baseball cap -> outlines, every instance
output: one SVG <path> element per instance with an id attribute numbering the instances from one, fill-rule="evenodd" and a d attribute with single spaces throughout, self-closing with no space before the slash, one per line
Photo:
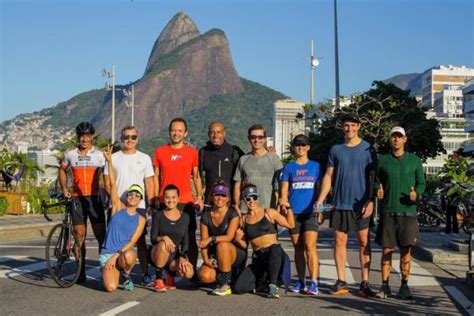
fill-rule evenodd
<path id="1" fill-rule="evenodd" d="M 223 185 L 217 185 L 213 187 L 212 191 L 212 195 L 221 195 L 219 194 L 226 195 L 230 195 L 230 191 L 228 187 Z"/>
<path id="2" fill-rule="evenodd" d="M 401 127 L 398 126 L 394 127 L 393 127 L 390 132 L 390 136 L 395 133 L 399 133 L 403 136 L 406 136 L 405 130 Z"/>
<path id="3" fill-rule="evenodd" d="M 259 196 L 258 193 L 257 188 L 253 186 L 248 186 L 250 187 L 246 187 L 242 192 L 242 196 L 244 200 L 245 199 L 252 196 Z"/>
<path id="4" fill-rule="evenodd" d="M 343 115 L 342 114 L 341 121 L 343 123 L 349 121 L 357 123 L 361 123 L 360 119 L 357 114 L 353 113 L 347 113 Z"/>
<path id="5" fill-rule="evenodd" d="M 309 143 L 309 139 L 306 135 L 302 134 L 298 134 L 300 135 L 295 136 L 292 141 L 292 145 L 294 146 L 299 145 L 308 145 Z"/>
<path id="6" fill-rule="evenodd" d="M 128 192 L 135 192 L 139 193 L 142 197 L 143 199 L 144 195 L 144 192 L 141 186 L 137 184 L 133 184 L 128 188 Z"/>

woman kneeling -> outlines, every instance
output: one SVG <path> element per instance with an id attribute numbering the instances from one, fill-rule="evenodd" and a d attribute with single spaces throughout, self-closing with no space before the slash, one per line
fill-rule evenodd
<path id="1" fill-rule="evenodd" d="M 164 200 L 165 208 L 155 213 L 153 217 L 151 233 L 151 241 L 153 245 L 151 256 L 154 263 L 157 269 L 155 284 L 155 290 L 159 292 L 165 292 L 171 289 L 176 289 L 174 278 L 175 274 L 186 279 L 191 279 L 194 273 L 192 264 L 188 261 L 187 256 L 189 245 L 189 238 L 188 234 L 190 221 L 188 214 L 181 212 L 177 207 L 179 200 L 179 189 L 173 185 L 168 185 L 164 190 Z"/>
<path id="2" fill-rule="evenodd" d="M 217 287 L 211 294 L 222 296 L 231 295 L 231 290 L 230 285 L 233 274 L 235 278 L 245 264 L 247 256 L 246 250 L 234 245 L 233 241 L 240 222 L 239 216 L 237 212 L 233 207 L 229 207 L 230 199 L 230 190 L 225 182 L 219 181 L 213 185 L 211 193 L 212 195 L 212 208 L 205 211 L 202 216 L 200 225 L 201 233 L 201 241 L 199 245 L 203 260 L 203 264 L 200 269 L 199 278 L 202 283 L 212 283 L 217 281 Z"/>
<path id="3" fill-rule="evenodd" d="M 112 203 L 112 216 L 108 226 L 106 235 L 99 258 L 102 270 L 103 285 L 107 292 L 114 292 L 118 286 L 121 272 L 125 279 L 124 285 L 124 289 L 130 291 L 134 289 L 133 283 L 129 275 L 136 261 L 137 256 L 133 249 L 145 226 L 145 219 L 136 212 L 137 208 L 144 195 L 143 189 L 137 184 L 131 185 L 128 190 L 127 196 L 126 207 L 122 209 L 122 204 L 117 192 L 114 170 L 112 164 L 112 146 L 103 154 L 108 162 L 108 169 L 110 180 L 110 195 Z"/>
<path id="4" fill-rule="evenodd" d="M 291 209 L 287 209 L 285 216 L 281 215 L 277 210 L 271 209 L 264 209 L 259 206 L 258 199 L 258 194 L 256 186 L 249 184 L 242 188 L 242 196 L 248 209 L 248 213 L 243 219 L 245 239 L 249 241 L 253 250 L 252 262 L 239 276 L 235 284 L 234 289 L 236 293 L 245 293 L 257 289 L 260 281 L 266 277 L 269 283 L 267 291 L 268 297 L 277 298 L 279 297 L 277 282 L 285 260 L 285 254 L 281 246 L 278 241 L 278 232 L 276 224 L 286 228 L 291 229 L 295 227 L 294 217 Z"/>

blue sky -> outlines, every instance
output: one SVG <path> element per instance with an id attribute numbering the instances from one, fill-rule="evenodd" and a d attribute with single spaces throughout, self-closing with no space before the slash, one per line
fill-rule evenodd
<path id="1" fill-rule="evenodd" d="M 309 56 L 310 40 L 314 39 L 316 55 L 323 57 L 315 75 L 315 101 L 334 96 L 334 42 L 332 0 L 233 0 L 154 0 L 0 0 L 0 122 L 21 113 L 30 112 L 55 105 L 87 90 L 103 87 L 105 80 L 100 75 L 100 70 L 116 64 L 117 84 L 124 84 L 142 77 L 153 44 L 168 21 L 179 11 L 184 11 L 193 19 L 202 33 L 214 28 L 220 28 L 225 32 L 229 41 L 234 63 L 240 76 L 266 85 L 300 101 L 309 102 L 309 62 L 304 58 Z M 464 65 L 474 68 L 474 0 L 338 0 L 340 67 L 341 94 L 367 90 L 373 80 L 384 79 L 402 73 L 421 72 L 432 66 L 442 64 Z"/>

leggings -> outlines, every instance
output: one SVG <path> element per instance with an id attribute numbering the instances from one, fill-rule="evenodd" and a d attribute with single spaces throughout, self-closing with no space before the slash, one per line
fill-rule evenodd
<path id="1" fill-rule="evenodd" d="M 279 274 L 284 262 L 285 254 L 280 244 L 275 244 L 267 248 L 254 252 L 251 264 L 243 270 L 241 274 L 238 277 L 234 285 L 234 293 L 241 294 L 250 292 L 257 288 L 258 284 L 266 275 L 270 284 L 277 284 Z"/>

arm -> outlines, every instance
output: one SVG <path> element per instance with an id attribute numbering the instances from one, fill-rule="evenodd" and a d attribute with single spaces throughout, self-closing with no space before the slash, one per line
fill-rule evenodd
<path id="1" fill-rule="evenodd" d="M 317 202 L 317 208 L 319 211 L 319 205 L 323 204 L 323 203 L 330 191 L 331 190 L 333 173 L 334 169 L 333 167 L 328 167 L 322 180 L 321 188 L 316 204 Z"/>
<path id="2" fill-rule="evenodd" d="M 200 225 L 201 231 L 201 241 L 199 245 L 199 246 L 201 250 L 201 254 L 203 259 L 203 263 L 210 267 L 213 267 L 211 260 L 209 259 L 208 252 L 208 243 L 204 246 L 202 245 L 204 245 L 203 241 L 206 240 L 210 239 L 207 226 L 206 225 L 201 223 Z"/>
<path id="3" fill-rule="evenodd" d="M 234 243 L 242 249 L 246 250 L 248 245 L 247 242 L 245 240 L 245 236 L 243 230 L 240 228 L 238 228 L 236 232 Z"/>
<path id="4" fill-rule="evenodd" d="M 280 226 L 290 229 L 294 228 L 295 224 L 293 212 L 291 208 L 288 208 L 286 212 L 286 216 L 281 215 L 277 210 L 272 209 L 268 209 L 268 213 L 272 220 Z"/>
<path id="5" fill-rule="evenodd" d="M 154 195 L 153 195 L 155 200 L 154 204 L 155 208 L 159 208 L 159 202 L 158 200 L 160 187 L 159 186 L 159 181 L 160 171 L 159 167 L 154 167 L 154 178 L 153 176 L 154 184 L 153 186 L 154 190 Z"/>
<path id="6" fill-rule="evenodd" d="M 107 161 L 108 171 L 109 184 L 110 192 L 109 192 L 112 205 L 112 217 L 122 206 L 122 204 L 119 196 L 118 196 L 116 183 L 115 172 L 113 168 L 112 159 L 112 150 L 113 148 L 110 144 L 108 148 L 103 154 Z"/>
<path id="7" fill-rule="evenodd" d="M 202 185 L 201 178 L 199 172 L 198 166 L 194 166 L 192 171 L 193 181 L 197 196 L 196 195 L 196 200 L 195 204 L 199 205 L 199 209 L 202 210 L 203 210 L 204 205 L 202 193 Z"/>
<path id="8" fill-rule="evenodd" d="M 238 212 L 240 215 L 240 206 L 239 208 L 240 202 L 240 201 L 241 181 L 236 181 L 234 184 L 233 197 L 234 203 L 234 207 Z"/>
<path id="9" fill-rule="evenodd" d="M 416 191 L 415 201 L 419 199 L 423 194 L 426 188 L 426 183 L 422 165 L 420 161 L 418 159 L 417 163 L 417 166 L 415 170 L 415 193 Z"/>
<path id="10" fill-rule="evenodd" d="M 152 203 L 154 199 L 155 195 L 154 184 L 155 181 L 155 177 L 153 176 L 149 176 L 151 177 L 146 177 L 144 183 L 145 181 L 145 188 L 147 200 L 147 203 L 148 207 L 149 207 L 153 205 Z"/>
<path id="11" fill-rule="evenodd" d="M 282 206 L 286 208 L 286 207 L 290 207 L 289 203 L 288 202 L 288 196 L 289 186 L 289 182 L 285 181 L 281 181 L 280 184 L 280 195 L 281 195 L 279 203 Z"/>
<path id="12" fill-rule="evenodd" d="M 104 181 L 104 187 L 106 191 L 109 195 L 109 197 L 111 193 L 110 184 L 110 179 L 109 175 L 104 173 L 104 177 L 103 175 Z"/>
<path id="13" fill-rule="evenodd" d="M 69 166 L 62 163 L 61 163 L 59 168 L 59 172 L 58 176 L 62 192 L 67 198 L 70 198 L 71 197 L 71 193 L 69 191 L 67 187 L 67 170 L 69 167 Z"/>

